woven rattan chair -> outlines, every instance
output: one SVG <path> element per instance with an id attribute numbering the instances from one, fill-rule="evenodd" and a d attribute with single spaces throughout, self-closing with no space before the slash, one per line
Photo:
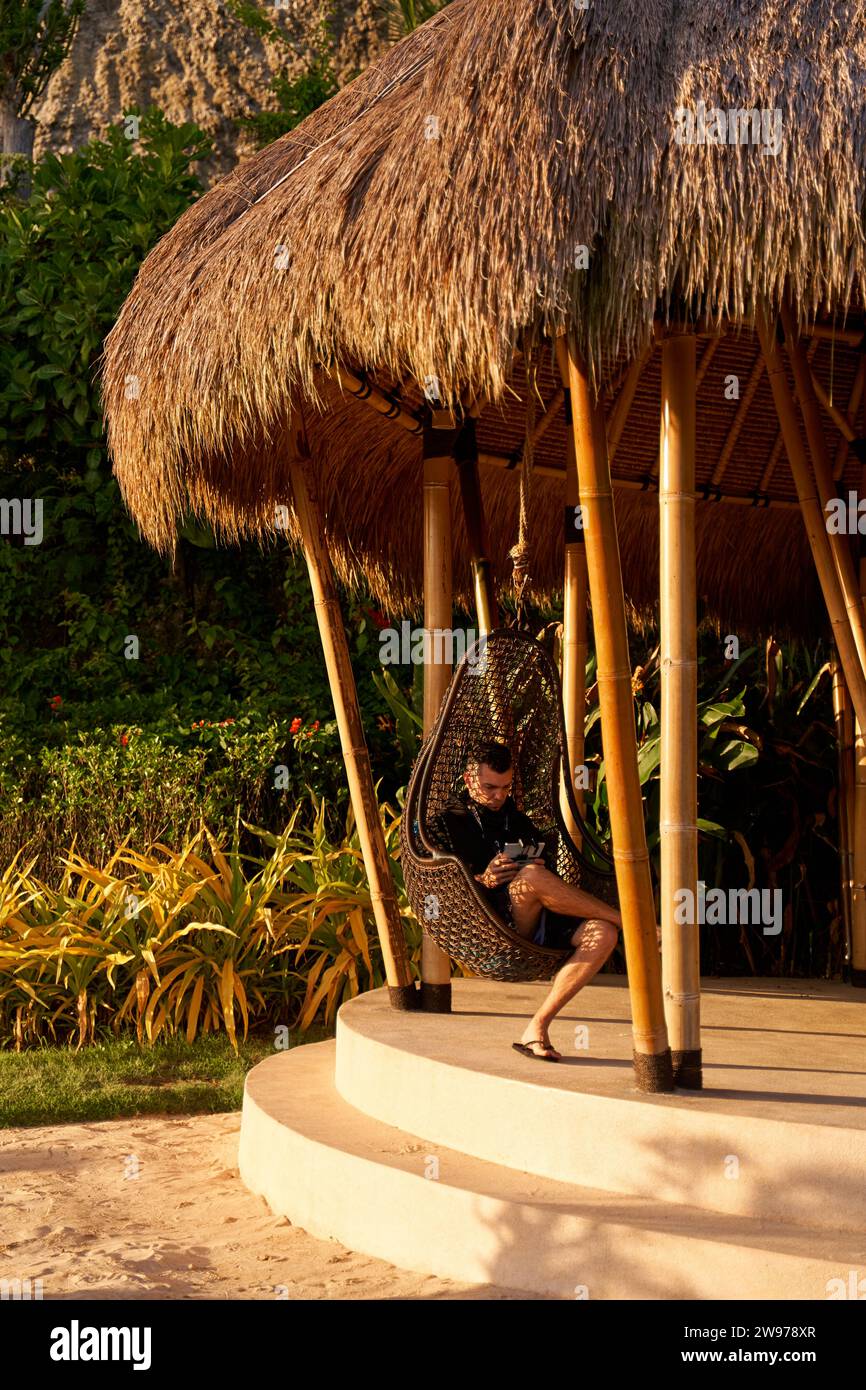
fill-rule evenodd
<path id="1" fill-rule="evenodd" d="M 494 739 L 511 747 L 514 771 L 513 792 L 516 803 L 533 821 L 548 846 L 556 844 L 556 870 L 560 877 L 612 905 L 617 901 L 612 861 L 581 821 L 569 784 L 570 807 L 583 836 L 583 852 L 573 843 L 561 814 L 559 802 L 560 766 L 566 747 L 559 676 L 546 651 L 536 640 L 510 628 L 483 635 L 458 664 L 434 726 L 418 755 L 409 784 L 401 824 L 402 865 L 409 901 L 428 935 L 452 958 L 479 975 L 506 982 L 550 979 L 572 952 L 535 945 L 514 932 L 492 908 L 471 873 L 451 851 L 439 817 L 449 797 L 463 786 L 462 777 L 472 746 Z"/>

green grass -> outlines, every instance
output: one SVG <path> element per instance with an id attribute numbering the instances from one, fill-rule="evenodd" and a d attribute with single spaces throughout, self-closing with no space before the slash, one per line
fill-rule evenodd
<path id="1" fill-rule="evenodd" d="M 77 1052 L 68 1047 L 45 1046 L 18 1053 L 0 1050 L 0 1128 L 125 1118 L 139 1115 L 213 1113 L 237 1110 L 241 1106 L 245 1074 L 252 1066 L 274 1053 L 274 1038 L 268 1034 L 239 1041 L 239 1056 L 234 1053 L 225 1035 L 204 1037 L 191 1044 L 175 1038 L 140 1048 L 134 1038 L 98 1042 Z M 316 1042 L 330 1034 L 323 1028 L 309 1028 L 302 1042 Z M 302 1041 L 294 1032 L 289 1039 L 292 1046 Z"/>

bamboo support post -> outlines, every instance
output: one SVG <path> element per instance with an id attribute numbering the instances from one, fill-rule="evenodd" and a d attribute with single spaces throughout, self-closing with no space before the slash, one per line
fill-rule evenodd
<path id="1" fill-rule="evenodd" d="M 809 372 L 808 377 L 812 390 L 825 411 L 847 443 L 852 444 L 857 438 L 856 432 L 848 415 L 837 407 L 832 401 L 828 392 L 817 377 L 813 368 Z"/>
<path id="2" fill-rule="evenodd" d="M 317 498 L 305 464 L 306 448 L 299 439 L 297 451 L 290 462 L 290 475 L 295 509 L 309 575 L 315 609 L 337 721 L 349 790 L 370 889 L 371 902 L 382 952 L 391 1003 L 395 1009 L 417 1009 L 418 997 L 411 975 L 403 927 L 391 874 L 341 611 L 330 559 L 326 546 Z"/>
<path id="3" fill-rule="evenodd" d="M 425 638 L 423 704 L 423 727 L 425 738 L 433 728 L 451 678 L 450 645 L 453 615 L 450 481 L 453 470 L 453 431 L 430 427 L 425 430 L 423 446 L 423 573 Z M 425 1012 L 451 1012 L 451 966 L 449 956 L 424 932 L 422 943 L 420 1003 Z"/>
<path id="4" fill-rule="evenodd" d="M 811 374 L 801 340 L 797 334 L 791 305 L 785 300 L 780 311 L 785 338 L 785 344 L 794 375 L 796 388 L 805 428 L 815 481 L 824 519 L 824 526 L 862 672 L 866 674 L 866 618 L 849 540 L 843 533 L 827 531 L 828 504 L 837 495 L 824 434 L 819 402 L 813 388 Z"/>
<path id="5" fill-rule="evenodd" d="M 866 353 L 862 353 L 853 384 L 847 407 L 847 418 L 852 422 L 856 422 L 866 380 Z M 839 441 L 834 462 L 833 476 L 836 483 L 842 476 L 849 456 L 849 441 L 844 437 Z M 852 443 L 859 443 L 855 439 Z"/>
<path id="6" fill-rule="evenodd" d="M 828 323 L 826 324 L 810 324 L 804 325 L 801 336 L 818 344 L 823 341 L 831 341 L 848 346 L 862 348 L 866 343 L 866 334 L 863 327 L 853 327 L 845 328 L 840 325 Z M 756 328 L 756 321 L 746 316 L 738 316 L 729 320 L 730 328 L 743 327 L 753 330 Z"/>
<path id="7" fill-rule="evenodd" d="M 498 614 L 492 570 L 488 549 L 478 465 L 478 453 L 475 434 L 475 421 L 468 418 L 458 436 L 455 456 L 457 460 L 463 515 L 472 570 L 477 620 L 481 633 L 488 633 L 498 624 Z"/>
<path id="8" fill-rule="evenodd" d="M 568 830 L 576 844 L 580 844 L 581 836 L 563 780 L 569 777 L 579 813 L 584 811 L 584 769 L 586 686 L 586 665 L 588 653 L 587 618 L 587 600 L 588 584 L 586 554 L 582 526 L 575 525 L 580 503 L 569 390 L 564 389 L 564 400 L 566 427 L 565 515 L 562 656 L 561 666 L 563 709 L 566 738 L 567 764 L 561 769 L 561 810 Z M 568 379 L 568 358 L 564 339 L 555 341 L 560 371 L 565 384 Z"/>
<path id="9" fill-rule="evenodd" d="M 847 957 L 850 963 L 852 943 L 852 902 L 853 870 L 852 838 L 854 803 L 853 774 L 854 762 L 854 719 L 838 655 L 835 651 L 830 661 L 832 689 L 832 701 L 837 740 L 837 793 L 839 838 L 840 883 L 840 905 L 844 925 Z"/>
<path id="10" fill-rule="evenodd" d="M 660 447 L 659 452 L 661 740 L 660 795 L 660 909 L 662 940 L 662 980 L 675 1083 L 693 1090 L 702 1088 L 700 1017 L 700 934 L 697 913 L 697 626 L 695 533 L 696 359 L 694 334 L 673 331 L 662 342 Z M 695 909 L 679 922 L 683 891 Z"/>
<path id="11" fill-rule="evenodd" d="M 410 433 L 420 435 L 423 430 L 423 420 L 396 398 L 370 383 L 362 373 L 355 373 L 344 367 L 339 367 L 333 372 L 340 386 L 358 399 L 364 401 L 379 413 L 389 419 L 393 420 Z"/>
<path id="12" fill-rule="evenodd" d="M 831 550 L 825 515 L 817 495 L 816 486 L 803 445 L 793 397 L 790 390 L 773 328 L 767 314 L 761 313 L 756 322 L 776 408 L 808 538 L 848 688 L 858 718 L 866 728 L 866 678 L 855 643 Z"/>
<path id="13" fill-rule="evenodd" d="M 597 659 L 602 734 L 613 845 L 631 1000 L 635 1074 L 638 1087 L 648 1092 L 673 1090 L 672 1063 L 665 1022 L 652 885 L 638 768 L 634 712 L 624 598 L 604 417 L 599 401 L 592 394 L 586 368 L 572 339 L 568 341 L 568 381 L 572 406 L 572 424 L 581 504 L 586 510 L 585 540 Z"/>
<path id="14" fill-rule="evenodd" d="M 853 839 L 851 872 L 852 882 L 851 907 L 850 972 L 851 983 L 866 988 L 866 726 L 856 719 L 854 729 L 853 775 L 853 808 L 849 825 L 849 833 Z M 861 552 L 859 560 L 859 580 L 861 591 L 866 599 L 866 554 L 861 540 Z M 861 496 L 866 492 L 866 466 L 861 473 Z"/>
<path id="15" fill-rule="evenodd" d="M 764 509 L 800 511 L 799 501 L 768 496 L 762 488 L 749 494 L 731 492 L 708 486 L 696 488 L 697 500 L 745 507 L 752 509 Z M 612 480 L 615 491 L 657 491 L 657 475 L 658 463 L 657 458 L 653 464 L 650 476 L 641 479 L 616 477 Z M 482 465 L 511 470 L 514 462 L 508 456 L 480 450 L 478 457 Z M 533 462 L 533 475 L 555 478 L 565 482 L 565 467 Z"/>
<path id="16" fill-rule="evenodd" d="M 651 338 L 644 351 L 632 361 L 625 376 L 621 389 L 611 412 L 608 434 L 608 462 L 612 462 L 618 448 L 642 373 L 652 354 L 654 342 Z"/>

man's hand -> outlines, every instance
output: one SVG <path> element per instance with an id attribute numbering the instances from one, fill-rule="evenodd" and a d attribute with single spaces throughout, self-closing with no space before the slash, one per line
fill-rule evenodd
<path id="1" fill-rule="evenodd" d="M 494 857 L 482 874 L 475 876 L 477 880 L 489 888 L 496 887 L 508 882 L 516 876 L 522 866 L 501 852 Z"/>

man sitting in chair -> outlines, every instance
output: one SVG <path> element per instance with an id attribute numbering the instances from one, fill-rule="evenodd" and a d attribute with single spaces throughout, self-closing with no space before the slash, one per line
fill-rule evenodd
<path id="1" fill-rule="evenodd" d="M 618 911 L 578 888 L 567 884 L 554 873 L 556 844 L 545 844 L 542 856 L 518 863 L 504 852 L 506 845 L 539 845 L 542 837 L 530 819 L 519 810 L 512 798 L 512 758 L 508 745 L 492 742 L 479 747 L 470 758 L 462 777 L 467 787 L 448 801 L 440 817 L 455 854 L 469 869 L 495 910 L 516 933 L 539 944 L 562 949 L 573 947 L 573 953 L 554 977 L 549 993 L 526 1027 L 516 1050 L 545 1061 L 559 1061 L 561 1055 L 550 1043 L 549 1024 L 566 1003 L 592 979 L 616 946 L 621 919 Z"/>

